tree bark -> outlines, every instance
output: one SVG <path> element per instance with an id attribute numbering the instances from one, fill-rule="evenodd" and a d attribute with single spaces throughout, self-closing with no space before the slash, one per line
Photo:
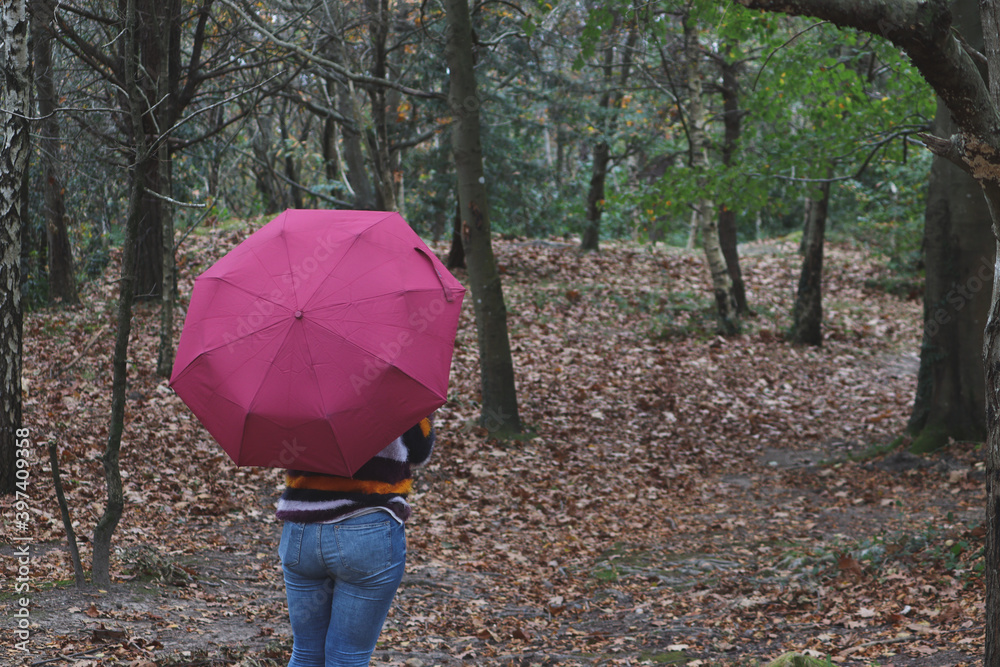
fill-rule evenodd
<path id="1" fill-rule="evenodd" d="M 924 243 L 925 277 L 923 332 L 917 390 L 907 430 L 915 437 L 910 450 L 920 453 L 933 450 L 948 443 L 949 439 L 983 441 L 986 436 L 985 405 L 985 378 L 981 355 L 983 336 L 992 292 L 994 257 L 990 215 L 980 186 L 973 178 L 943 157 L 935 156 L 931 169 L 925 213 Z M 961 0 L 954 5 L 956 27 L 970 45 L 980 51 L 984 46 L 977 2 Z M 939 98 L 934 130 L 936 136 L 948 137 L 958 131 L 946 106 Z"/>
<path id="2" fill-rule="evenodd" d="M 163 284 L 160 295 L 160 326 L 157 365 L 156 372 L 158 376 L 169 378 L 173 367 L 174 355 L 173 333 L 174 329 L 175 279 L 174 234 L 174 211 L 172 206 L 164 206 L 162 210 L 162 242 L 163 250 L 161 255 Z M 172 160 L 167 142 L 161 142 L 158 149 L 157 163 L 161 186 L 165 195 L 172 196 Z M 168 76 L 165 65 L 161 65 L 161 71 L 158 80 L 164 89 Z M 168 93 L 164 90 L 160 89 L 160 97 Z"/>
<path id="3" fill-rule="evenodd" d="M 0 493 L 13 494 L 15 490 L 17 434 L 22 425 L 21 378 L 22 350 L 22 320 L 20 256 L 23 215 L 21 192 L 24 174 L 27 167 L 29 146 L 28 109 L 28 35 L 29 23 L 26 10 L 26 0 L 0 0 L 0 37 L 0 66 L 3 78 L 0 88 L 0 235 L 0 358 L 0 473 Z"/>
<path id="4" fill-rule="evenodd" d="M 474 70 L 472 31 L 467 0 L 445 0 L 444 4 L 448 28 L 447 60 L 450 71 L 449 105 L 456 116 L 452 140 L 457 176 L 462 225 L 462 239 L 468 262 L 468 273 L 476 318 L 480 357 L 482 397 L 481 425 L 498 437 L 511 437 L 522 431 L 518 410 L 512 359 L 508 335 L 506 310 L 500 278 L 493 253 L 480 139 L 479 101 Z"/>
<path id="5" fill-rule="evenodd" d="M 829 206 L 831 184 L 827 181 L 817 186 L 815 196 L 807 199 L 803 239 L 804 254 L 793 312 L 791 337 L 794 343 L 818 346 L 822 345 L 822 324 L 823 320 L 822 297 L 823 257 L 826 224 Z"/>
<path id="6" fill-rule="evenodd" d="M 984 336 L 984 353 L 986 384 L 987 449 L 986 454 L 987 527 L 985 568 L 986 586 L 986 617 L 984 667 L 1000 667 L 1000 282 L 997 278 L 999 266 L 995 262 L 992 298 Z M 989 87 L 995 120 L 1000 102 L 1000 28 L 1000 7 L 995 0 L 983 0 L 980 4 L 982 26 L 990 76 Z M 979 176 L 989 208 L 994 237 L 1000 243 L 1000 166 L 993 163 L 990 178 L 981 170 L 973 169 L 973 174 Z M 968 127 L 959 120 L 960 128 L 968 135 L 972 124 Z M 1000 245 L 995 245 L 995 257 L 1000 256 Z M 990 138 L 998 142 L 995 132 Z"/>
<path id="7" fill-rule="evenodd" d="M 322 144 L 322 152 L 326 181 L 332 183 L 339 180 L 340 174 L 339 154 L 336 143 L 337 141 L 337 122 L 332 118 L 323 119 Z"/>
<path id="8" fill-rule="evenodd" d="M 52 73 L 52 30 L 53 0 L 36 0 L 33 4 L 32 38 L 34 43 L 34 74 L 38 113 L 40 119 L 39 160 L 43 178 L 44 205 L 43 210 L 46 229 L 49 299 L 70 305 L 78 303 L 72 250 L 67 231 L 64 189 L 59 166 L 62 149 L 60 127 L 56 111 L 57 105 Z"/>
<path id="9" fill-rule="evenodd" d="M 376 200 L 373 188 L 367 172 L 361 135 L 357 128 L 342 123 L 341 132 L 343 140 L 343 154 L 344 162 L 347 168 L 347 178 L 354 193 L 355 208 L 366 210 L 376 209 Z M 354 93 L 351 87 L 343 85 L 338 85 L 338 110 L 345 117 L 354 119 L 356 125 L 361 122 L 354 98 Z"/>
<path id="10" fill-rule="evenodd" d="M 462 240 L 462 226 L 461 205 L 456 196 L 456 206 L 453 224 L 452 241 L 447 260 L 446 267 L 452 270 L 457 269 L 467 269 L 466 262 L 465 252 Z"/>
<path id="11" fill-rule="evenodd" d="M 601 139 L 595 144 L 592 155 L 592 166 L 586 204 L 586 225 L 581 241 L 581 250 L 590 251 L 599 251 L 600 222 L 604 207 L 605 185 L 610 149 L 607 140 Z"/>
<path id="12" fill-rule="evenodd" d="M 142 68 L 149 78 L 144 87 L 139 78 L 136 84 L 143 87 L 147 96 L 147 109 L 161 99 L 158 94 L 161 89 L 166 89 L 166 83 L 158 81 L 165 61 L 170 57 L 169 51 L 164 50 L 164 34 L 169 36 L 177 19 L 176 14 L 171 11 L 176 0 L 137 0 L 136 10 L 138 18 L 136 29 L 139 33 L 137 46 Z M 142 204 L 144 212 L 137 238 L 137 250 L 135 296 L 140 299 L 156 299 L 162 297 L 164 242 L 163 220 L 165 201 L 144 192 Z M 158 134 L 158 127 L 168 128 L 174 119 L 169 102 L 148 113 L 143 114 L 143 126 L 133 128 L 133 133 Z M 147 173 L 143 176 L 146 187 L 159 194 L 165 194 L 161 168 L 156 158 L 146 162 Z M 138 140 L 136 135 L 130 138 L 134 146 Z"/>

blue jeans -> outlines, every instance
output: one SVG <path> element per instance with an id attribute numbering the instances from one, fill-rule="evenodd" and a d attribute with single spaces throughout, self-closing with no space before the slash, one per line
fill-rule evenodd
<path id="1" fill-rule="evenodd" d="M 285 521 L 279 549 L 284 574 L 290 621 L 293 633 L 293 649 L 289 667 L 367 667 L 404 570 L 406 550 L 405 527 L 382 510 L 331 524 L 303 524 Z"/>

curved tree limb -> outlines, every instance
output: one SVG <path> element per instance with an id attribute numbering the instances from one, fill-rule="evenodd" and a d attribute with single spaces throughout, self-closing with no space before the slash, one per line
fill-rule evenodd
<path id="1" fill-rule="evenodd" d="M 993 148 L 1000 149 L 1000 115 L 992 101 L 989 88 L 972 56 L 954 35 L 949 2 L 945 0 L 872 0 L 735 0 L 747 8 L 821 18 L 841 26 L 881 35 L 903 50 L 952 112 L 958 125 L 966 132 L 989 142 Z"/>

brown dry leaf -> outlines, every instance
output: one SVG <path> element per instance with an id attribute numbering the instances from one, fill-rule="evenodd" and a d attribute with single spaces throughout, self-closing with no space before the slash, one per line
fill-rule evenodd
<path id="1" fill-rule="evenodd" d="M 842 554 L 838 559 L 837 565 L 840 571 L 846 575 L 849 575 L 858 579 L 864 579 L 864 573 L 861 565 L 854 557 L 849 554 Z"/>
<path id="2" fill-rule="evenodd" d="M 638 645 L 684 645 L 706 665 L 736 660 L 761 660 L 782 650 L 825 650 L 893 637 L 913 618 L 948 624 L 948 633 L 921 633 L 922 646 L 981 649 L 981 626 L 950 627 L 982 615 L 984 600 L 972 547 L 947 569 L 932 549 L 921 550 L 930 520 L 944 539 L 981 539 L 981 490 L 959 479 L 942 495 L 949 476 L 934 469 L 894 470 L 848 456 L 891 441 L 904 431 L 913 402 L 923 306 L 867 286 L 893 274 L 884 261 L 852 245 L 830 243 L 823 281 L 827 306 L 822 347 L 798 348 L 785 340 L 800 262 L 795 243 L 755 243 L 741 261 L 755 317 L 746 318 L 746 334 L 720 339 L 714 330 L 711 295 L 701 254 L 621 242 L 607 243 L 600 253 L 579 254 L 572 244 L 496 239 L 494 249 L 501 263 L 521 417 L 537 435 L 508 443 L 494 442 L 478 423 L 481 408 L 480 359 L 471 297 L 463 305 L 447 403 L 437 412 L 438 448 L 429 465 L 416 474 L 406 581 L 382 639 L 414 653 L 440 653 L 447 647 L 488 667 L 522 663 L 528 656 L 559 655 L 567 667 L 593 662 L 585 643 L 609 665 L 638 664 Z M 153 545 L 157 556 L 182 568 L 206 558 L 188 571 L 200 588 L 169 587 L 164 605 L 138 620 L 152 625 L 165 652 L 174 652 L 189 629 L 237 623 L 264 642 L 287 640 L 277 628 L 288 627 L 272 506 L 282 483 L 280 471 L 234 467 L 155 371 L 159 308 L 139 305 L 134 318 L 129 387 L 144 399 L 129 402 L 122 462 L 128 501 L 115 546 Z M 106 281 L 87 286 L 80 309 L 34 311 L 25 317 L 26 422 L 60 445 L 69 504 L 83 539 L 92 534 L 106 487 L 97 460 L 107 439 L 113 335 L 101 337 L 71 371 L 52 379 L 46 369 L 67 363 L 100 326 L 114 327 L 115 266 Z M 233 229 L 190 235 L 179 255 L 180 323 L 194 277 L 250 231 Z M 59 509 L 51 497 L 34 498 L 37 540 L 63 540 Z M 70 578 L 71 564 L 63 550 L 33 558 L 32 575 L 41 583 Z M 879 559 L 859 561 L 861 543 L 870 544 L 875 529 L 900 537 Z M 974 448 L 957 443 L 948 449 L 973 481 L 981 471 Z M 101 610 L 75 599 L 79 611 L 119 620 L 113 588 Z M 703 628 L 713 618 L 711 645 L 702 647 L 692 628 Z M 66 653 L 89 651 L 86 632 Z M 769 452 L 780 452 L 780 465 L 767 465 Z M 737 600 L 754 602 L 733 614 Z"/>

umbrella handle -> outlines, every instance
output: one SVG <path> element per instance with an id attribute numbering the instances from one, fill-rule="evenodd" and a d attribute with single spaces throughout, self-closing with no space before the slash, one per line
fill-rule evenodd
<path id="1" fill-rule="evenodd" d="M 419 246 L 414 246 L 414 249 L 420 252 L 428 259 L 440 282 L 446 301 L 453 302 L 454 298 L 446 286 L 442 275 L 434 261 L 426 249 Z"/>

